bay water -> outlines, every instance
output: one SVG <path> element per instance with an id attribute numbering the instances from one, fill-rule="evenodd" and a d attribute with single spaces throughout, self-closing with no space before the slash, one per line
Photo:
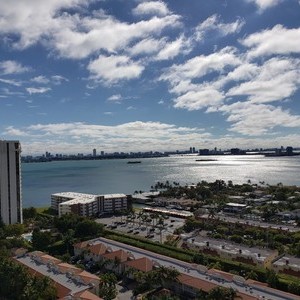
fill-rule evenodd
<path id="1" fill-rule="evenodd" d="M 168 180 L 171 183 L 175 181 L 181 184 L 192 184 L 204 180 L 211 182 L 218 179 L 226 181 L 230 180 L 235 184 L 246 183 L 249 179 L 253 183 L 265 182 L 267 184 L 274 184 L 281 183 L 285 185 L 295 185 L 300 186 L 300 156 L 284 157 L 265 157 L 261 155 L 225 156 L 208 156 L 204 157 L 190 155 L 192 156 L 174 156 L 158 158 L 150 158 L 140 159 L 141 163 L 135 164 L 127 164 L 128 160 L 124 159 L 68 161 L 58 161 L 38 163 L 22 163 L 22 185 L 23 207 L 33 206 L 37 207 L 50 206 L 51 194 L 61 192 L 78 192 L 96 194 L 120 193 L 131 194 L 137 191 L 148 191 L 157 181 L 164 182 Z M 202 161 L 195 161 L 202 158 Z"/>

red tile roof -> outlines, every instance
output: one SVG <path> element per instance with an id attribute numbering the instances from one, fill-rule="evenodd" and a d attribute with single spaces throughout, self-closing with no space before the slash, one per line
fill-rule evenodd
<path id="1" fill-rule="evenodd" d="M 121 263 L 122 262 L 123 262 L 127 261 L 128 257 L 128 253 L 125 251 L 121 249 L 120 250 L 114 251 L 110 253 L 104 254 L 103 257 L 107 259 L 113 260 L 115 259 L 119 259 Z"/>
<path id="2" fill-rule="evenodd" d="M 57 265 L 60 271 L 64 273 L 69 272 L 67 271 L 71 271 L 75 274 L 81 273 L 82 271 L 81 269 L 76 267 L 76 266 L 66 263 L 60 263 Z"/>
<path id="3" fill-rule="evenodd" d="M 225 279 L 226 280 L 230 282 L 233 281 L 233 277 L 236 275 L 226 272 L 216 269 L 209 269 L 207 273 L 210 275 L 213 275 L 218 276 Z"/>
<path id="4" fill-rule="evenodd" d="M 140 271 L 144 272 L 148 272 L 152 270 L 153 268 L 153 261 L 146 257 L 144 257 L 130 261 L 128 261 L 124 263 L 125 265 Z"/>
<path id="5" fill-rule="evenodd" d="M 43 262 L 46 263 L 49 261 L 50 261 L 54 264 L 58 264 L 63 262 L 62 261 L 54 257 L 47 254 L 43 254 L 45 255 L 41 255 L 40 257 Z"/>
<path id="6" fill-rule="evenodd" d="M 82 292 L 76 293 L 74 296 L 77 298 L 75 299 L 86 300 L 102 300 L 104 299 L 100 298 L 94 294 L 88 291 L 84 291 Z"/>
<path id="7" fill-rule="evenodd" d="M 204 292 L 208 292 L 212 289 L 218 286 L 217 284 L 204 280 L 198 278 L 182 273 L 178 276 L 178 280 L 181 284 L 192 287 L 196 289 L 203 290 Z"/>
<path id="8" fill-rule="evenodd" d="M 87 247 L 90 241 L 82 241 L 84 242 L 80 242 L 73 245 L 75 247 L 73 248 L 83 249 Z"/>
<path id="9" fill-rule="evenodd" d="M 92 253 L 96 255 L 102 255 L 106 253 L 107 248 L 108 247 L 101 243 L 93 245 L 88 248 L 90 251 Z"/>
<path id="10" fill-rule="evenodd" d="M 87 282 L 88 284 L 90 280 L 96 280 L 100 281 L 100 278 L 96 275 L 93 274 L 86 271 L 82 271 L 81 273 L 77 274 L 78 276 L 82 277 L 82 278 L 87 280 Z"/>

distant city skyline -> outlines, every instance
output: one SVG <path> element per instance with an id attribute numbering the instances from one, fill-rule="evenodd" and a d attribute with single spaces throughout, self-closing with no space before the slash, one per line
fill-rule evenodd
<path id="1" fill-rule="evenodd" d="M 206 1 L 192 0 L 187 3 L 177 0 L 130 1 L 116 0 L 104 1 L 77 0 L 25 1 L 0 1 L 0 139 L 21 140 L 23 155 L 37 155 L 48 151 L 52 153 L 86 153 L 86 149 L 97 149 L 97 154 L 104 152 L 170 151 L 186 149 L 187 147 L 228 149 L 233 145 L 238 148 L 271 148 L 281 145 L 299 147 L 300 133 L 300 0 L 216 0 Z"/>
<path id="2" fill-rule="evenodd" d="M 93 148 L 90 152 L 87 148 L 85 151 L 78 153 L 74 153 L 70 152 L 60 153 L 56 152 L 52 153 L 47 151 L 45 153 L 41 153 L 34 155 L 22 155 L 22 161 L 29 162 L 33 159 L 45 158 L 45 161 L 53 159 L 60 160 L 66 158 L 68 159 L 73 158 L 88 158 L 92 159 L 97 158 L 110 158 L 117 157 L 115 158 L 145 157 L 158 157 L 167 156 L 171 154 L 188 154 L 211 155 L 218 155 L 222 154 L 227 155 L 227 154 L 238 155 L 236 154 L 242 155 L 258 153 L 273 153 L 278 155 L 286 153 L 300 155 L 300 147 L 284 146 L 277 147 L 273 148 L 250 148 L 244 149 L 236 148 L 233 144 L 231 148 L 226 148 L 222 149 L 216 147 L 211 149 L 205 148 L 198 149 L 195 147 L 191 147 L 184 149 L 179 149 L 167 151 L 155 151 L 151 150 L 145 151 L 135 151 L 125 152 L 121 151 L 107 152 L 102 150 L 97 153 L 97 149 Z"/>

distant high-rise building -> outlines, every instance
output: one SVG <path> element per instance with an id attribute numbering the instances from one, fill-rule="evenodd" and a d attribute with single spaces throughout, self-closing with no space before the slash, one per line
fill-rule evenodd
<path id="1" fill-rule="evenodd" d="M 21 149 L 19 141 L 8 141 L 0 140 L 0 215 L 4 223 L 7 224 L 22 223 L 22 208 L 21 185 L 21 170 L 20 155 Z"/>
<path id="2" fill-rule="evenodd" d="M 96 157 L 97 153 L 96 149 L 93 149 L 93 157 Z"/>

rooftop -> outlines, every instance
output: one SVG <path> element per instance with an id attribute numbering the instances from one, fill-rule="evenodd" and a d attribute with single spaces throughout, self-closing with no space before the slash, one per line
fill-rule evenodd
<path id="1" fill-rule="evenodd" d="M 153 264 L 167 267 L 174 268 L 181 273 L 180 278 L 187 284 L 191 286 L 200 285 L 208 288 L 209 286 L 213 287 L 216 286 L 231 287 L 237 290 L 238 294 L 242 296 L 244 300 L 256 299 L 289 300 L 300 300 L 300 296 L 293 295 L 282 291 L 273 289 L 256 282 L 247 282 L 241 277 L 217 270 L 213 270 L 207 273 L 207 268 L 204 266 L 189 263 L 155 253 L 142 249 L 104 238 L 103 237 L 92 240 L 93 244 L 100 243 L 112 248 L 114 251 L 120 249 L 132 253 L 135 259 L 146 257 L 153 262 Z"/>
<path id="2" fill-rule="evenodd" d="M 237 255 L 246 256 L 250 257 L 258 261 L 262 261 L 262 262 L 269 256 L 275 253 L 273 252 L 275 251 L 264 248 L 251 247 L 247 247 L 240 244 L 229 242 L 225 240 L 214 239 L 205 237 L 206 238 L 199 236 L 187 239 L 187 243 L 188 242 L 197 246 L 202 247 L 206 247 L 208 242 L 209 244 L 209 248 L 211 249 L 215 249 L 221 251 L 225 253 L 225 252 Z"/>
<path id="3" fill-rule="evenodd" d="M 57 296 L 60 298 L 64 297 L 70 294 L 75 294 L 83 292 L 91 288 L 87 279 L 99 280 L 100 281 L 99 277 L 82 270 L 72 265 L 65 263 L 63 263 L 59 260 L 40 251 L 34 251 L 36 252 L 29 253 L 20 257 L 15 257 L 15 260 L 28 268 L 30 272 L 34 274 L 38 274 L 49 277 L 55 284 L 57 288 Z M 95 296 L 85 299 L 101 299 L 94 295 Z"/>
<path id="4" fill-rule="evenodd" d="M 273 263 L 275 265 L 282 266 L 286 265 L 288 267 L 292 267 L 300 269 L 300 258 L 295 257 L 290 255 L 285 255 Z"/>
<path id="5" fill-rule="evenodd" d="M 83 203 L 85 204 L 93 202 L 98 197 L 104 197 L 104 199 L 108 199 L 123 198 L 127 196 L 124 194 L 113 194 L 97 195 L 81 193 L 73 192 L 60 192 L 62 193 L 58 193 L 52 194 L 52 196 L 59 197 L 67 198 L 71 200 L 63 202 L 59 204 L 61 206 L 66 205 L 66 206 L 70 205 Z"/>

